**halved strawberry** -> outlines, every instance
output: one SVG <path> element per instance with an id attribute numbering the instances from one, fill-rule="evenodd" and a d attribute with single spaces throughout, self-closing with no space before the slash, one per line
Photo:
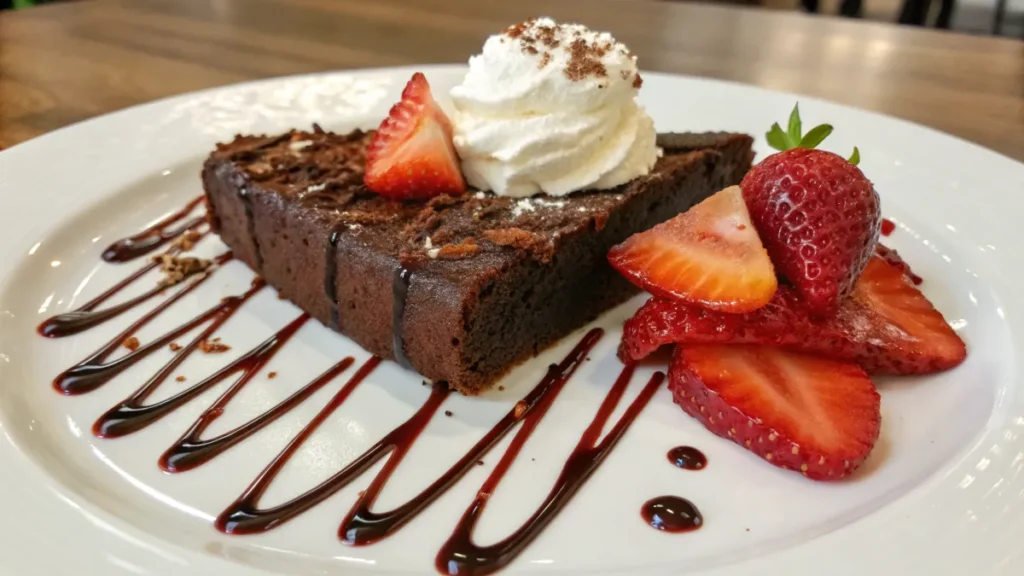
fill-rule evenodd
<path id="1" fill-rule="evenodd" d="M 705 308 L 733 313 L 747 312 L 764 306 L 776 291 L 777 281 L 772 264 L 751 222 L 740 189 L 734 186 L 717 193 L 686 212 L 649 230 L 635 234 L 609 251 L 608 258 L 612 266 L 633 283 L 655 295 L 699 305 Z"/>
<path id="2" fill-rule="evenodd" d="M 669 388 L 677 404 L 711 431 L 748 449 L 778 467 L 798 471 L 815 480 L 835 480 L 847 476 L 865 460 L 878 437 L 881 421 L 879 395 L 867 375 L 856 364 L 807 355 L 775 348 L 743 345 L 677 346 L 669 373 Z"/>
<path id="3" fill-rule="evenodd" d="M 429 85 L 422 73 L 415 73 L 404 89 L 401 100 L 391 108 L 389 115 L 380 125 L 367 151 L 367 162 L 364 180 L 369 189 L 382 195 L 398 199 L 426 199 L 442 194 L 461 194 L 466 188 L 460 169 L 460 164 L 453 144 L 451 122 L 432 97 Z"/>
<path id="4" fill-rule="evenodd" d="M 961 363 L 966 357 L 966 346 L 931 304 L 901 272 L 876 256 L 871 259 L 849 298 L 844 301 L 836 315 L 825 319 L 817 319 L 791 286 L 781 286 L 766 307 L 747 314 L 724 314 L 660 298 L 651 298 L 625 324 L 619 353 L 624 360 L 636 362 L 666 344 L 755 344 L 783 347 L 837 359 L 855 361 L 870 373 L 921 374 L 949 369 Z"/>

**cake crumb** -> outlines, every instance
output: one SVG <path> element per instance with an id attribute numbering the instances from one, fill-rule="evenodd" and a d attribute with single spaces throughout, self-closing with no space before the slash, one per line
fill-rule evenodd
<path id="1" fill-rule="evenodd" d="M 268 379 L 273 379 L 277 377 L 277 372 L 275 371 L 273 371 L 268 374 Z"/>
<path id="2" fill-rule="evenodd" d="M 543 263 L 550 262 L 553 256 L 554 247 L 547 237 L 521 228 L 512 227 L 483 231 L 483 237 L 495 244 L 520 249 L 528 252 L 536 259 Z"/>
<path id="3" fill-rule="evenodd" d="M 186 231 L 171 245 L 175 248 L 183 252 L 190 251 L 201 238 L 203 236 L 197 230 L 191 229 Z"/>
<path id="4" fill-rule="evenodd" d="M 175 256 L 166 253 L 161 255 L 154 257 L 154 261 L 159 262 L 161 271 L 165 275 L 159 280 L 159 285 L 164 286 L 172 286 L 181 282 L 191 276 L 204 272 L 212 266 L 212 261 L 205 259 L 193 257 Z"/>
<path id="5" fill-rule="evenodd" d="M 514 419 L 521 419 L 526 412 L 528 407 L 525 401 L 519 400 L 515 405 L 513 412 Z"/>
<path id="6" fill-rule="evenodd" d="M 475 463 L 479 466 L 483 466 L 484 464 L 485 463 L 481 460 L 479 460 Z"/>
<path id="7" fill-rule="evenodd" d="M 180 375 L 175 378 L 175 380 L 178 382 L 184 382 L 186 381 L 186 377 L 182 375 Z"/>
<path id="8" fill-rule="evenodd" d="M 203 340 L 199 342 L 199 349 L 203 352 L 208 354 L 221 353 L 228 351 L 231 349 L 228 345 L 219 342 L 219 338 L 212 341 Z"/>
<path id="9" fill-rule="evenodd" d="M 181 350 L 182 346 L 179 344 L 175 342 L 171 342 L 169 345 L 169 349 L 173 352 L 177 352 Z"/>
<path id="10" fill-rule="evenodd" d="M 122 344 L 126 348 L 133 352 L 137 350 L 140 346 L 140 340 L 136 337 L 132 336 L 125 339 Z"/>
<path id="11" fill-rule="evenodd" d="M 444 412 L 445 416 L 450 417 L 453 415 L 452 411 L 448 410 L 447 410 Z"/>
<path id="12" fill-rule="evenodd" d="M 471 256 L 479 252 L 480 248 L 473 238 L 467 238 L 458 243 L 446 244 L 438 249 L 438 247 L 428 252 L 435 252 L 431 258 L 458 259 Z"/>
<path id="13" fill-rule="evenodd" d="M 499 385 L 498 388 L 499 391 L 504 391 L 505 389 L 506 388 L 502 385 Z"/>

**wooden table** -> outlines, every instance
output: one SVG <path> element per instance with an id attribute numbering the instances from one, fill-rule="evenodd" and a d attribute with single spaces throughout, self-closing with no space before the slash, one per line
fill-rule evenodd
<path id="1" fill-rule="evenodd" d="M 89 0 L 0 14 L 0 146 L 8 146 L 83 119 L 149 100 L 208 87 L 264 77 L 335 69 L 416 63 L 463 62 L 480 48 L 486 36 L 526 17 L 545 14 L 611 31 L 640 55 L 642 68 L 715 77 L 830 99 L 924 123 L 1024 161 L 1024 42 L 771 11 L 647 0 Z"/>

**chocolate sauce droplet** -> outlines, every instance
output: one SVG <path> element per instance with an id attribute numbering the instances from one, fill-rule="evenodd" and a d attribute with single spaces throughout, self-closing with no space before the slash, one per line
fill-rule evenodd
<path id="1" fill-rule="evenodd" d="M 702 470 L 707 464 L 707 458 L 701 451 L 693 447 L 687 446 L 678 446 L 671 449 L 667 454 L 668 460 L 674 465 L 679 468 L 689 470 Z"/>
<path id="2" fill-rule="evenodd" d="M 648 524 L 654 528 L 662 531 L 675 533 L 692 531 L 701 527 L 703 523 L 702 515 L 693 503 L 683 498 L 675 496 L 659 496 L 648 501 L 642 506 L 641 515 Z"/>

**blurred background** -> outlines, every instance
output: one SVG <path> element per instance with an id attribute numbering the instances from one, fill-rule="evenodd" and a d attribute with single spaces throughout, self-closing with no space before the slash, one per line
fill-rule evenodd
<path id="1" fill-rule="evenodd" d="M 855 18 L 945 29 L 966 33 L 1024 38 L 1024 0 L 701 0 L 710 3 L 718 3 L 756 7 L 773 10 L 803 11 L 808 13 Z M 22 9 L 37 5 L 61 2 L 90 0 L 0 0 L 0 9 Z M 655 0 L 660 1 L 689 1 L 685 0 Z"/>

